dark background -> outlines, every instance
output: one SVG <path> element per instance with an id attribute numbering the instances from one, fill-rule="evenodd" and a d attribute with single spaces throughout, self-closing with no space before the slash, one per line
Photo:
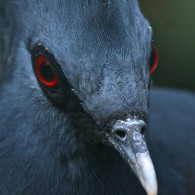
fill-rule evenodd
<path id="1" fill-rule="evenodd" d="M 171 87 L 187 89 L 195 91 L 195 0 L 139 0 L 140 5 L 143 13 L 145 17 L 149 20 L 153 29 L 154 34 L 154 38 L 155 44 L 158 50 L 160 58 L 158 69 L 152 74 L 153 80 L 155 85 L 162 86 L 169 86 Z"/>

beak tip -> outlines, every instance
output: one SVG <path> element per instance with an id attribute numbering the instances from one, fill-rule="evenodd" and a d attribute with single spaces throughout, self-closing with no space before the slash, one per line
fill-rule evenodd
<path id="1" fill-rule="evenodd" d="M 153 190 L 149 189 L 151 190 L 146 190 L 147 194 L 148 195 L 157 195 L 157 189 L 151 189 Z"/>
<path id="2" fill-rule="evenodd" d="M 156 174 L 153 165 L 152 161 L 148 152 L 146 153 L 141 154 L 143 155 L 137 156 L 137 161 L 140 173 L 138 175 L 141 182 L 148 195 L 157 195 L 158 188 L 157 183 Z"/>
<path id="3" fill-rule="evenodd" d="M 149 186 L 145 187 L 145 189 L 147 193 L 147 195 L 157 195 L 158 190 L 157 185 L 157 183 L 152 186 L 150 188 Z"/>
<path id="4" fill-rule="evenodd" d="M 155 179 L 154 182 L 150 183 L 144 183 L 146 182 L 142 180 L 142 182 L 141 180 L 142 185 L 147 193 L 147 195 L 157 195 L 158 189 L 157 182 Z"/>

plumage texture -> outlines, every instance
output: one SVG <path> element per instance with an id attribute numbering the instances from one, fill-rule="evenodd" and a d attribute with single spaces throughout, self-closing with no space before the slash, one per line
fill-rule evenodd
<path id="1" fill-rule="evenodd" d="M 144 194 L 144 191 L 129 167 L 114 149 L 98 142 L 94 134 L 100 130 L 100 126 L 112 118 L 124 118 L 128 115 L 134 116 L 147 117 L 148 101 L 148 87 L 150 80 L 148 62 L 151 50 L 151 40 L 152 30 L 147 20 L 143 17 L 135 0 L 125 0 L 105 1 L 101 0 L 87 1 L 65 0 L 67 1 L 20 0 L 22 1 L 0 1 L 2 13 L 0 23 L 1 46 L 0 61 L 0 128 L 0 194 Z M 167 176 L 164 167 L 170 167 L 170 162 L 160 163 L 167 158 L 166 153 L 162 156 L 162 150 L 169 150 L 171 154 L 176 152 L 169 149 L 168 139 L 161 139 L 160 133 L 168 134 L 170 127 L 174 132 L 176 123 L 177 113 L 175 109 L 185 103 L 186 107 L 181 107 L 181 113 L 190 114 L 187 120 L 181 121 L 181 132 L 185 127 L 194 128 L 190 120 L 195 112 L 194 94 L 183 96 L 190 99 L 186 103 L 184 99 L 175 101 L 177 94 L 169 95 L 173 92 L 153 92 L 151 104 L 151 128 L 147 131 L 152 135 L 148 139 L 159 178 L 160 194 L 173 194 L 174 190 L 181 194 L 188 191 L 193 193 L 194 174 L 185 177 L 185 183 L 181 178 L 171 177 L 175 175 L 167 168 Z M 67 112 L 54 107 L 44 95 L 36 80 L 32 67 L 31 56 L 31 50 L 34 44 L 41 42 L 50 52 L 52 52 L 82 105 L 82 109 L 77 111 L 71 110 Z M 171 102 L 166 107 L 170 110 L 167 115 L 174 116 L 172 124 L 166 122 L 159 126 L 163 112 L 163 104 L 166 100 Z M 189 141 L 189 151 L 185 143 L 189 134 L 180 137 L 180 133 L 175 133 L 174 138 L 184 145 L 183 151 L 190 152 L 194 149 L 193 143 Z M 193 154 L 191 159 L 186 160 L 186 164 L 181 163 L 181 167 L 188 166 L 190 170 L 194 171 L 192 163 L 194 159 Z M 179 177 L 180 168 L 172 167 L 178 170 L 174 173 Z M 189 130 L 190 138 L 194 137 L 194 132 Z M 180 156 L 176 155 L 173 160 L 178 160 Z M 183 186 L 189 186 L 185 190 Z M 172 161 L 174 167 L 176 162 Z M 156 109 L 155 105 L 160 107 Z"/>
<path id="2" fill-rule="evenodd" d="M 14 46 L 13 40 L 14 32 L 13 30 L 15 25 L 12 19 L 12 13 L 11 8 L 10 1 L 2 0 L 0 3 L 0 45 L 0 86 L 6 78 L 8 78 L 11 71 L 10 62 L 11 64 L 12 54 L 12 50 Z"/>
<path id="3" fill-rule="evenodd" d="M 195 94 L 191 92 L 169 89 L 156 89 L 152 91 L 150 100 L 151 104 L 150 111 L 150 117 L 148 130 L 146 138 L 148 142 L 150 152 L 156 169 L 159 186 L 159 194 L 178 194 L 182 195 L 186 194 L 193 195 L 195 192 L 195 167 L 194 163 L 195 159 L 195 141 L 194 143 L 195 135 L 194 119 L 195 113 Z"/>

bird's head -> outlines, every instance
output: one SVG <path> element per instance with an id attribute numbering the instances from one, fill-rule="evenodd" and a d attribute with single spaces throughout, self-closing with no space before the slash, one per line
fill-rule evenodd
<path id="1" fill-rule="evenodd" d="M 31 102 L 32 111 L 37 123 L 45 122 L 41 129 L 47 129 L 47 131 L 57 131 L 64 139 L 64 132 L 71 132 L 68 138 L 69 140 L 73 139 L 70 135 L 75 135 L 78 143 L 84 144 L 94 142 L 108 144 L 115 148 L 128 163 L 131 167 L 141 182 L 148 194 L 152 195 L 157 193 L 157 188 L 155 172 L 153 166 L 146 144 L 144 133 L 147 124 L 148 106 L 148 93 L 150 82 L 150 68 L 154 63 L 150 58 L 152 50 L 151 42 L 152 40 L 152 30 L 147 20 L 143 17 L 135 0 L 123 1 L 124 0 L 110 1 L 97 0 L 91 1 L 31 1 L 24 1 L 18 2 L 17 17 L 18 24 L 17 29 L 19 33 L 17 35 L 18 40 L 17 45 L 15 62 L 18 66 L 15 69 L 15 78 L 17 78 L 15 85 L 21 86 L 20 90 L 28 88 L 28 96 Z M 59 124 L 52 128 L 52 124 L 53 120 L 57 120 Z M 46 114 L 42 114 L 44 109 Z M 23 92 L 22 96 L 26 96 Z"/>

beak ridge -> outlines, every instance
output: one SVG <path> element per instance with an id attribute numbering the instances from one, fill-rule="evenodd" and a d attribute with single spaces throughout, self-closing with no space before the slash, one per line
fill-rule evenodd
<path id="1" fill-rule="evenodd" d="M 154 167 L 147 148 L 145 140 L 142 134 L 141 135 L 142 129 L 146 126 L 144 121 L 135 119 L 129 119 L 125 121 L 120 120 L 115 123 L 112 128 L 110 138 L 111 143 L 113 144 L 115 148 L 128 163 L 140 181 L 142 185 L 146 191 L 148 195 L 157 195 L 157 181 L 155 172 Z"/>

